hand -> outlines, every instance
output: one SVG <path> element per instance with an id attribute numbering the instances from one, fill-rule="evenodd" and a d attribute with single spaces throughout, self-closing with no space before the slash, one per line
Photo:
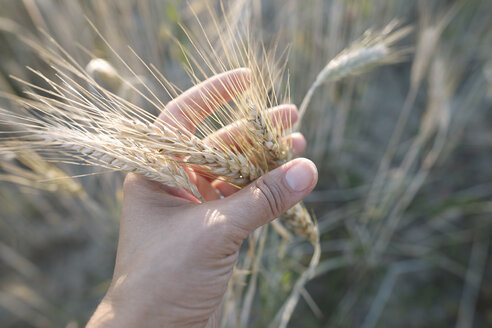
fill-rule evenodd
<path id="1" fill-rule="evenodd" d="M 315 165 L 306 159 L 296 159 L 266 174 L 238 192 L 232 187 L 222 182 L 209 180 L 191 172 L 190 177 L 204 197 L 205 203 L 200 203 L 184 189 L 173 188 L 130 174 L 126 177 L 118 248 L 113 280 L 107 293 L 88 324 L 88 327 L 217 327 L 220 311 L 220 305 L 237 258 L 240 244 L 252 231 L 277 217 L 304 198 L 314 187 L 317 181 L 317 173 Z M 248 85 L 250 70 L 238 69 L 215 76 L 182 94 L 167 106 L 158 119 L 193 133 L 195 126 L 186 117 L 204 118 L 213 111 L 202 99 L 205 90 L 223 101 L 228 101 Z M 283 105 L 270 110 L 269 115 L 274 115 L 281 119 L 290 116 L 293 124 L 297 117 L 296 107 L 289 105 Z M 302 152 L 306 145 L 301 134 L 289 135 L 292 141 L 294 153 Z M 194 111 L 193 116 L 183 111 L 184 107 Z M 221 191 L 225 198 L 220 199 L 217 190 Z M 218 137 L 224 131 L 218 130 Z M 229 90 L 237 90 L 236 94 Z"/>

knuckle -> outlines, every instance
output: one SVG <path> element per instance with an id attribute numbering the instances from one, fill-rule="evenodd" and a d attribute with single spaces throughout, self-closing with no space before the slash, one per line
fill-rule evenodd
<path id="1" fill-rule="evenodd" d="M 155 184 L 155 182 L 146 179 L 141 177 L 136 174 L 132 173 L 128 173 L 125 178 L 123 184 L 122 190 L 125 195 L 142 195 L 147 190 Z"/>
<path id="2" fill-rule="evenodd" d="M 269 180 L 265 179 L 258 179 L 256 183 L 256 188 L 260 196 L 263 200 L 265 205 L 264 207 L 270 217 L 277 217 L 281 215 L 283 211 L 283 205 L 285 200 L 284 194 L 279 184 Z"/>
<path id="3" fill-rule="evenodd" d="M 126 176 L 123 183 L 123 192 L 126 193 L 132 190 L 134 187 L 138 179 L 136 175 L 132 173 L 130 173 L 126 175 Z"/>

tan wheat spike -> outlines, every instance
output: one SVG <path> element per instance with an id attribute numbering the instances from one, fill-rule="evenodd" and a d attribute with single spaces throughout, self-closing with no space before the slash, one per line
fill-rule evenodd
<path id="1" fill-rule="evenodd" d="M 397 21 L 391 21 L 383 30 L 378 33 L 368 30 L 364 35 L 362 39 L 347 49 L 343 51 L 330 61 L 318 74 L 314 82 L 310 87 L 305 96 L 301 104 L 299 111 L 299 119 L 296 125 L 297 129 L 304 114 L 316 89 L 328 81 L 334 81 L 339 80 L 351 75 L 359 74 L 374 66 L 379 65 L 398 62 L 408 50 L 394 49 L 393 44 L 410 33 L 412 29 L 411 27 L 405 27 L 395 30 L 399 25 Z"/>
<path id="2" fill-rule="evenodd" d="M 29 93 L 34 101 L 21 101 L 25 106 L 40 113 L 49 120 L 35 120 L 25 123 L 34 126 L 27 129 L 35 136 L 42 135 L 52 139 L 52 144 L 66 149 L 60 142 L 66 142 L 72 151 L 82 152 L 90 163 L 137 173 L 163 183 L 185 187 L 198 196 L 198 192 L 180 165 L 190 166 L 200 174 L 216 177 L 240 186 L 256 179 L 266 172 L 279 166 L 289 159 L 288 145 L 282 143 L 283 127 L 276 127 L 269 116 L 265 114 L 267 106 L 278 104 L 279 98 L 275 89 L 281 74 L 263 51 L 260 58 L 243 40 L 232 46 L 233 58 L 228 58 L 225 62 L 201 49 L 202 45 L 194 44 L 200 58 L 196 59 L 187 51 L 186 56 L 193 63 L 206 62 L 211 73 L 218 73 L 228 68 L 246 66 L 252 70 L 253 76 L 250 87 L 243 96 L 239 97 L 212 114 L 212 121 L 217 124 L 205 124 L 197 127 L 199 135 L 210 136 L 218 129 L 236 121 L 247 121 L 247 126 L 238 130 L 232 138 L 238 147 L 221 144 L 210 146 L 196 136 L 178 132 L 158 124 L 148 123 L 156 120 L 147 111 L 123 99 L 103 87 L 107 85 L 116 89 L 125 83 L 125 77 L 106 61 L 92 60 L 86 71 L 52 39 L 55 49 L 47 49 L 34 42 L 29 44 L 44 55 L 57 73 L 60 82 L 55 82 L 38 72 L 34 72 L 48 83 L 52 90 L 41 90 L 34 85 L 26 85 L 44 92 L 48 91 L 54 98 Z M 167 94 L 178 93 L 173 85 L 148 68 Z M 152 95 L 147 97 L 141 94 L 152 106 L 161 110 L 165 107 L 149 88 L 146 89 Z M 62 131 L 78 135 L 81 146 L 60 135 Z M 120 146 L 119 150 L 108 142 L 112 147 L 105 148 L 104 143 L 96 144 L 106 137 Z M 204 93 L 203 97 L 214 106 L 214 98 Z M 190 76 L 196 83 L 200 80 L 190 68 Z M 188 118 L 192 121 L 197 121 L 198 116 L 192 112 Z M 219 41 L 225 49 L 226 40 L 219 36 Z M 38 143 L 39 147 L 46 149 L 50 144 Z M 129 72 L 136 77 L 133 70 L 126 66 Z M 200 70 L 203 76 L 207 75 L 204 70 Z M 136 163 L 131 163 L 132 158 L 137 159 Z M 84 135 L 91 140 L 82 140 Z M 234 31 L 226 31 L 232 35 Z"/>
<path id="3" fill-rule="evenodd" d="M 130 140 L 142 142 L 148 147 L 166 155 L 175 158 L 184 164 L 194 166 L 204 173 L 230 181 L 237 185 L 243 185 L 250 181 L 254 180 L 263 174 L 263 170 L 252 163 L 250 159 L 239 153 L 226 149 L 222 150 L 217 147 L 211 147 L 194 135 L 182 133 L 169 127 L 166 128 L 161 125 L 149 124 L 136 120 L 121 120 L 121 127 L 118 133 L 123 137 L 129 137 Z"/>
<path id="4" fill-rule="evenodd" d="M 260 139 L 265 151 L 265 156 L 272 162 L 268 169 L 273 169 L 285 163 L 289 157 L 289 152 L 287 147 L 280 142 L 279 134 L 268 126 L 261 112 L 251 105 L 250 106 L 250 112 L 248 118 L 248 122 L 253 126 L 254 132 Z M 288 227 L 298 235 L 309 240 L 314 246 L 318 241 L 318 235 L 316 227 L 307 210 L 302 203 L 299 203 L 290 209 L 281 217 Z"/>
<path id="5" fill-rule="evenodd" d="M 253 133 L 259 138 L 267 156 L 267 161 L 270 162 L 268 166 L 270 169 L 275 168 L 285 163 L 288 157 L 288 151 L 285 146 L 280 142 L 281 138 L 281 134 L 278 129 L 276 129 L 269 127 L 264 114 L 253 105 L 249 104 L 250 109 L 248 117 L 248 122 L 252 125 Z"/>
<path id="6" fill-rule="evenodd" d="M 318 231 L 315 224 L 306 208 L 302 203 L 299 203 L 290 209 L 281 217 L 288 227 L 300 236 L 307 239 L 314 244 L 318 242 Z"/>
<path id="7" fill-rule="evenodd" d="M 192 184 L 185 170 L 176 163 L 170 160 L 150 149 L 146 149 L 141 147 L 130 147 L 121 143 L 118 140 L 105 135 L 74 131 L 75 130 L 58 128 L 56 135 L 52 134 L 46 135 L 39 134 L 39 137 L 43 139 L 43 143 L 47 145 L 58 146 L 69 151 L 74 151 L 83 155 L 82 159 L 88 163 L 106 167 L 114 170 L 118 170 L 135 173 L 155 181 L 172 186 L 185 188 L 192 192 L 197 198 L 202 199 L 202 198 L 196 186 Z"/>

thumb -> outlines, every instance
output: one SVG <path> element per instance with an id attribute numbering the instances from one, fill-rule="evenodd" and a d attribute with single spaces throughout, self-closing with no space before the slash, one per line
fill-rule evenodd
<path id="1" fill-rule="evenodd" d="M 276 218 L 302 200 L 306 195 L 310 193 L 316 184 L 318 176 L 317 169 L 313 162 L 304 158 L 300 158 L 289 162 L 264 175 L 233 195 L 220 201 L 220 210 L 225 216 L 230 223 L 248 232 L 250 232 Z"/>

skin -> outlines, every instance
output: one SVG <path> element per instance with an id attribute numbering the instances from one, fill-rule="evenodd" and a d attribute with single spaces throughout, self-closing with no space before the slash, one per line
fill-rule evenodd
<path id="1" fill-rule="evenodd" d="M 273 220 L 305 197 L 314 187 L 317 181 L 317 170 L 313 163 L 306 159 L 298 158 L 266 174 L 241 190 L 219 181 L 211 181 L 189 171 L 190 177 L 206 200 L 202 204 L 183 189 L 169 187 L 129 173 L 124 184 L 124 195 L 117 255 L 113 279 L 109 289 L 86 327 L 217 327 L 220 316 L 220 306 L 235 264 L 242 241 L 255 229 Z M 217 103 L 227 101 L 247 88 L 251 72 L 246 69 L 238 69 L 215 76 L 187 91 L 166 106 L 158 121 L 173 125 L 184 132 L 193 132 L 196 124 L 215 109 L 202 100 L 202 94 L 210 94 L 217 97 Z M 289 115 L 295 122 L 298 110 L 292 105 L 283 105 L 271 110 L 270 114 L 279 116 Z M 298 154 L 305 149 L 305 140 L 299 133 L 287 136 L 292 142 L 294 153 Z M 228 131 L 219 130 L 211 141 L 221 137 L 227 142 Z M 233 131 L 237 124 L 224 128 Z M 197 119 L 192 123 L 191 117 Z M 218 191 L 225 197 L 221 198 Z"/>

